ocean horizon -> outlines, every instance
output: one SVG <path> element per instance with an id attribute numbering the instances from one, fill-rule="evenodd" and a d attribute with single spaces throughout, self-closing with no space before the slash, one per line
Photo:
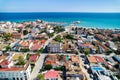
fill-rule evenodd
<path id="1" fill-rule="evenodd" d="M 108 29 L 120 29 L 120 13 L 103 13 L 87 12 L 0 12 L 0 21 L 6 21 L 17 22 L 32 21 L 39 19 L 44 21 L 51 22 L 56 22 L 65 23 L 65 26 L 67 26 L 73 22 L 78 21 L 80 21 L 80 24 L 77 24 L 77 26 L 89 28 L 93 28 Z"/>

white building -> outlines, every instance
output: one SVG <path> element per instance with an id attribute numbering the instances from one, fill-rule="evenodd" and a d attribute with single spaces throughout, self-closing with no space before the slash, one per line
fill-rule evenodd
<path id="1" fill-rule="evenodd" d="M 50 29 L 51 30 L 47 30 L 47 33 L 54 33 L 54 30 Z"/>
<path id="2" fill-rule="evenodd" d="M 16 65 L 16 67 L 6 68 L 0 68 L 0 80 L 29 80 L 31 68 L 30 65 L 26 65 L 22 67 L 22 66 L 17 67 Z"/>

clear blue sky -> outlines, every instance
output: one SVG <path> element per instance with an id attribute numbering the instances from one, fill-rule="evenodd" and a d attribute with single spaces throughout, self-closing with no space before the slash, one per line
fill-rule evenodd
<path id="1" fill-rule="evenodd" d="M 0 0 L 0 12 L 120 12 L 120 0 Z"/>

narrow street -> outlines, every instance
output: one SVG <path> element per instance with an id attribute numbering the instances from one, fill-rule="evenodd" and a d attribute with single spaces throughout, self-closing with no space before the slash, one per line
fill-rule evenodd
<path id="1" fill-rule="evenodd" d="M 38 60 L 37 61 L 35 66 L 32 72 L 29 80 L 34 80 L 37 76 L 39 72 L 43 65 L 44 59 L 47 54 L 44 53 L 43 55 L 42 52 Z M 49 43 L 50 42 L 58 35 L 61 35 L 59 34 L 64 33 L 68 31 L 65 31 L 54 35 L 53 37 L 46 41 L 45 45 L 44 45 L 43 49 L 45 49 L 45 48 Z"/>
<path id="2" fill-rule="evenodd" d="M 35 66 L 32 72 L 29 80 L 34 80 L 37 76 L 39 72 L 43 65 L 44 59 L 46 55 L 47 54 L 41 54 L 38 60 L 37 61 Z"/>
<path id="3" fill-rule="evenodd" d="M 81 54 L 77 48 L 74 49 L 79 53 L 79 57 L 81 64 L 82 71 L 83 71 L 86 76 L 87 80 L 92 80 L 90 77 L 90 76 L 87 71 L 84 67 L 85 64 L 84 63 L 82 60 L 81 56 L 80 58 Z"/>

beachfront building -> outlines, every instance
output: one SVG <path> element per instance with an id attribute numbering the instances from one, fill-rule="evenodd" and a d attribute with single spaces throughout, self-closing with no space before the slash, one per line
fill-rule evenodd
<path id="1" fill-rule="evenodd" d="M 24 58 L 22 59 L 25 59 L 25 55 L 23 54 L 13 54 L 15 53 L 11 54 L 13 53 L 7 53 L 9 54 L 4 54 L 0 55 L 0 80 L 29 80 L 31 69 L 31 67 L 28 63 L 27 65 L 27 61 L 24 65 L 18 65 L 15 63 L 17 63 L 20 56 Z"/>
<path id="2" fill-rule="evenodd" d="M 0 68 L 0 80 L 29 80 L 31 68 L 30 65 L 25 64 L 27 65 L 23 66 L 16 66 L 8 68 Z M 8 65 L 9 65 L 9 64 L 8 63 Z"/>

